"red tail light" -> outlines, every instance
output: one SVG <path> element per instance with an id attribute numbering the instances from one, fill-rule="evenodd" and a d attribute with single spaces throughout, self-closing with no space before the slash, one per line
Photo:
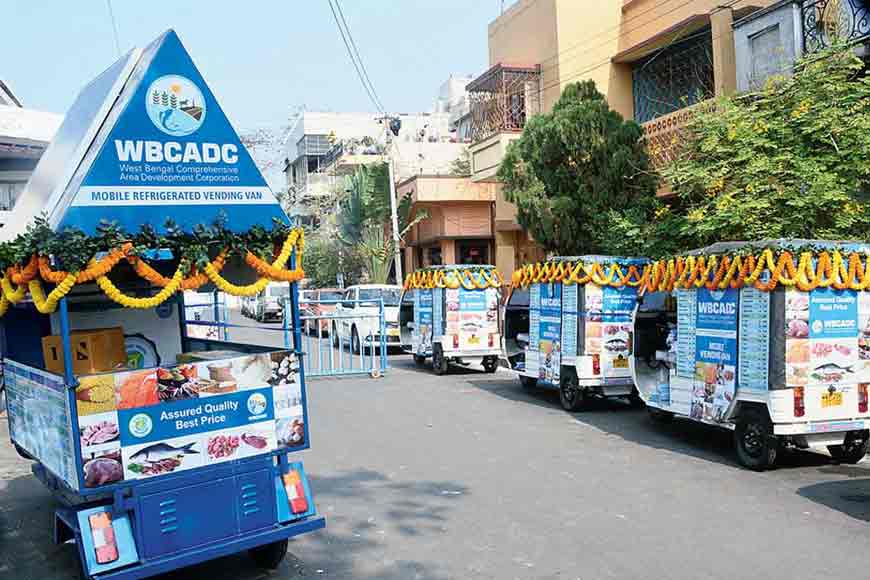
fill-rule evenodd
<path id="1" fill-rule="evenodd" d="M 282 476 L 285 489 L 287 493 L 292 513 L 298 515 L 308 511 L 308 503 L 300 474 L 297 470 L 293 469 Z"/>
<path id="2" fill-rule="evenodd" d="M 601 371 L 600 370 L 600 354 L 592 354 L 592 365 L 593 375 L 600 375 Z"/>
<path id="3" fill-rule="evenodd" d="M 459 347 L 459 336 L 457 335 L 453 335 L 453 347 L 454 349 L 458 349 Z"/>
<path id="4" fill-rule="evenodd" d="M 489 348 L 493 348 L 494 346 L 494 336 L 493 334 L 489 334 L 488 337 L 488 346 Z"/>
<path id="5" fill-rule="evenodd" d="M 868 387 L 868 383 L 858 384 L 858 409 L 860 413 L 866 413 L 868 410 Z"/>
<path id="6" fill-rule="evenodd" d="M 796 387 L 793 392 L 794 402 L 794 417 L 803 417 L 805 414 L 804 391 L 804 387 Z"/>
<path id="7" fill-rule="evenodd" d="M 89 515 L 88 520 L 93 541 L 96 560 L 98 564 L 106 564 L 116 561 L 119 557 L 117 545 L 112 524 L 111 515 L 107 512 L 100 512 Z"/>

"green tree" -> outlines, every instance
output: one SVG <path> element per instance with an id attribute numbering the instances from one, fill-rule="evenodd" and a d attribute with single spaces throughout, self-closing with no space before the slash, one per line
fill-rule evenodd
<path id="1" fill-rule="evenodd" d="M 642 130 L 634 121 L 625 121 L 619 113 L 612 111 L 592 80 L 567 85 L 551 113 L 534 116 L 527 123 L 520 138 L 510 144 L 498 172 L 507 199 L 517 205 L 519 222 L 545 250 L 563 254 L 597 253 L 620 254 L 643 254 L 646 246 L 645 229 L 656 206 L 655 194 L 656 178 L 648 169 L 648 156 L 641 142 Z"/>
<path id="2" fill-rule="evenodd" d="M 359 167 L 347 180 L 347 197 L 341 202 L 338 222 L 339 228 L 338 238 L 345 247 L 353 248 L 363 256 L 366 264 L 365 270 L 369 280 L 374 283 L 386 283 L 389 276 L 391 263 L 394 256 L 394 244 L 389 226 L 391 218 L 390 193 L 388 171 L 386 163 Z M 426 211 L 415 212 L 409 194 L 398 201 L 397 210 L 400 242 L 412 227 L 429 216 Z"/>
<path id="3" fill-rule="evenodd" d="M 660 236 L 669 236 L 684 250 L 718 241 L 781 238 L 866 239 L 870 220 L 870 206 L 867 199 L 870 179 L 870 83 L 863 62 L 849 50 L 835 49 L 798 61 L 793 78 L 770 81 L 762 91 L 719 101 L 714 109 L 697 115 L 689 125 L 681 154 L 663 173 L 678 194 L 673 206 L 659 211 Z"/>
<path id="4" fill-rule="evenodd" d="M 465 148 L 462 153 L 450 163 L 450 174 L 454 176 L 463 177 L 471 176 L 472 172 L 470 152 Z"/>
<path id="5" fill-rule="evenodd" d="M 304 258 L 304 267 L 306 275 L 313 287 L 334 287 L 337 283 L 337 274 L 343 273 L 346 285 L 356 284 L 361 281 L 366 263 L 360 253 L 353 248 L 344 247 L 337 239 L 319 236 L 306 243 Z"/>

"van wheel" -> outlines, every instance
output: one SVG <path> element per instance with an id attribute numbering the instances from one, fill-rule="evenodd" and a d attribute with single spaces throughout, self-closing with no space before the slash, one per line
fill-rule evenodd
<path id="1" fill-rule="evenodd" d="M 741 411 L 737 421 L 734 437 L 735 446 L 738 459 L 743 466 L 756 471 L 762 471 L 772 467 L 776 459 L 778 444 L 773 432 L 772 424 L 767 412 L 755 407 L 749 407 Z"/>
<path id="2" fill-rule="evenodd" d="M 357 329 L 354 325 L 351 332 L 351 349 L 354 354 L 359 354 L 361 349 L 360 341 Z"/>
<path id="3" fill-rule="evenodd" d="M 631 406 L 635 408 L 643 408 L 645 405 L 645 403 L 639 394 L 636 387 L 629 396 L 628 399 Z"/>
<path id="4" fill-rule="evenodd" d="M 538 380 L 536 378 L 523 375 L 519 375 L 519 379 L 521 384 L 524 389 L 529 390 L 536 388 Z"/>
<path id="5" fill-rule="evenodd" d="M 565 411 L 574 412 L 582 410 L 587 406 L 588 400 L 588 396 L 585 389 L 580 388 L 576 374 L 572 372 L 567 372 L 561 376 L 559 388 L 560 402 Z"/>
<path id="6" fill-rule="evenodd" d="M 497 357 L 486 357 L 483 361 L 482 365 L 486 373 L 495 373 L 499 366 L 499 362 Z"/>
<path id="7" fill-rule="evenodd" d="M 870 446 L 870 433 L 867 429 L 860 431 L 851 431 L 847 433 L 843 444 L 828 446 L 827 448 L 832 458 L 841 463 L 856 464 L 866 455 Z"/>
<path id="8" fill-rule="evenodd" d="M 285 539 L 251 549 L 249 552 L 256 565 L 264 569 L 273 570 L 278 567 L 286 555 L 289 541 Z"/>
<path id="9" fill-rule="evenodd" d="M 440 344 L 433 345 L 433 370 L 436 375 L 445 375 L 448 371 L 448 362 L 444 355 Z"/>
<path id="10" fill-rule="evenodd" d="M 424 365 L 426 361 L 426 357 L 421 355 L 414 354 L 413 359 L 416 365 L 418 366 L 422 366 Z"/>

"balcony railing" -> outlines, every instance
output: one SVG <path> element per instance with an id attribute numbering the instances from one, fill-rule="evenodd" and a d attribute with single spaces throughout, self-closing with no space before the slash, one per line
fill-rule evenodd
<path id="1" fill-rule="evenodd" d="M 870 38 L 870 0 L 806 0 L 802 7 L 802 23 L 805 52 L 810 53 L 825 49 L 836 43 L 851 43 Z"/>
<path id="2" fill-rule="evenodd" d="M 644 133 L 643 137 L 649 157 L 651 169 L 658 172 L 678 159 L 682 151 L 681 147 L 684 140 L 686 128 L 689 123 L 696 114 L 711 110 L 715 105 L 715 101 L 707 100 L 692 106 L 684 108 L 669 114 L 660 116 L 651 121 L 641 124 Z M 670 195 L 674 193 L 663 179 L 656 194 L 662 196 Z"/>
<path id="3" fill-rule="evenodd" d="M 521 131 L 528 117 L 540 112 L 540 67 L 522 67 L 497 64 L 468 85 L 467 90 L 469 94 L 471 121 L 471 141 L 481 141 L 497 133 L 504 131 Z"/>

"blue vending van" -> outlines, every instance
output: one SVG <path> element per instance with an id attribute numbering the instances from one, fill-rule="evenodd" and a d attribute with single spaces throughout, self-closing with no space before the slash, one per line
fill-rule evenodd
<path id="1" fill-rule="evenodd" d="M 83 577 L 106 579 L 141 578 L 248 549 L 257 563 L 272 569 L 283 559 L 290 538 L 325 527 L 325 520 L 316 513 L 312 488 L 297 452 L 310 446 L 304 363 L 301 355 L 297 281 L 301 278 L 302 233 L 287 226 L 288 220 L 174 32 L 168 31 L 143 50 L 133 50 L 84 87 L 39 163 L 0 236 L 4 248 L 26 257 L 19 263 L 3 252 L 0 330 L 11 443 L 57 500 L 53 530 L 55 542 L 76 541 Z M 294 342 L 289 350 L 224 342 L 206 335 L 189 336 L 183 291 L 213 292 L 215 288 L 237 295 L 255 295 L 271 282 L 288 283 Z"/>

